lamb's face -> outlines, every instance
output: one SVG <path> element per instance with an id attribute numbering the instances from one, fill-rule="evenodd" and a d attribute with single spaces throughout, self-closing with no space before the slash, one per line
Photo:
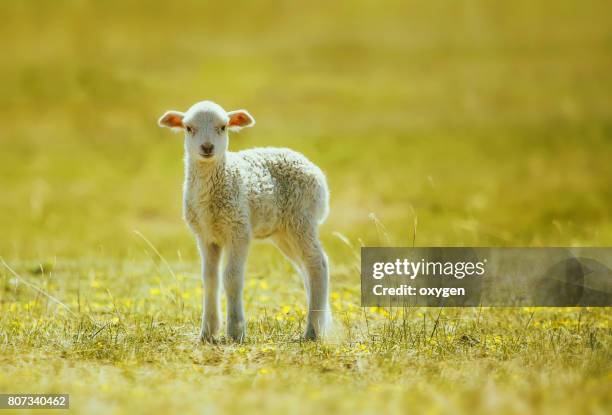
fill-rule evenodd
<path id="1" fill-rule="evenodd" d="M 228 147 L 228 135 L 227 130 L 229 118 L 224 110 L 219 106 L 213 103 L 205 102 L 196 104 L 188 110 L 183 119 L 183 123 L 185 135 L 185 150 L 188 157 L 192 160 L 212 161 L 224 154 Z"/>
<path id="2" fill-rule="evenodd" d="M 253 126 L 255 122 L 252 116 L 245 110 L 232 111 L 228 113 L 220 106 L 210 101 L 203 101 L 194 105 L 185 113 L 174 111 L 168 111 L 159 121 L 160 126 L 183 129 L 185 133 L 185 150 L 188 160 L 202 162 L 213 162 L 219 160 L 228 149 L 228 130 L 236 131 L 242 128 Z"/>

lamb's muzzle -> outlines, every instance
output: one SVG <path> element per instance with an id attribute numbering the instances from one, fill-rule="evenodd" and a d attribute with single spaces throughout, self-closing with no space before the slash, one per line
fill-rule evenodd
<path id="1" fill-rule="evenodd" d="M 321 170 L 302 155 L 289 149 L 277 148 L 258 148 L 237 152 L 228 152 L 228 132 L 255 125 L 255 119 L 245 110 L 227 112 L 214 102 L 204 101 L 192 106 L 187 112 L 168 111 L 159 119 L 159 126 L 185 130 L 185 174 L 183 204 L 184 218 L 195 235 L 201 255 L 204 292 L 204 306 L 200 339 L 210 341 L 214 340 L 220 326 L 220 287 L 219 264 L 222 251 L 227 259 L 222 275 L 227 301 L 227 336 L 233 340 L 243 341 L 246 328 L 243 303 L 244 269 L 251 238 L 270 238 L 304 278 L 308 305 L 308 315 L 304 338 L 316 339 L 324 333 L 331 319 L 328 297 L 329 289 L 329 273 L 327 257 L 319 240 L 318 227 L 325 219 L 328 212 L 329 194 L 325 176 Z"/>

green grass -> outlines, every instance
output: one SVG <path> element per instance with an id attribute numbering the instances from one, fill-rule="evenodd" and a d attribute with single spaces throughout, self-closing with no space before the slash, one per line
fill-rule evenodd
<path id="1" fill-rule="evenodd" d="M 303 8 L 281 2 L 234 3 L 189 1 L 179 5 L 153 1 L 146 7 L 131 2 L 23 1 L 1 3 L 3 51 L 0 57 L 0 255 L 19 277 L 0 264 L 0 392 L 70 392 L 72 413 L 317 412 L 326 411 L 444 413 L 608 413 L 612 408 L 609 392 L 612 385 L 610 309 L 360 309 L 358 246 L 363 245 L 462 246 L 612 246 L 612 9 L 605 1 L 432 2 L 311 2 Z M 244 344 L 201 345 L 196 342 L 200 311 L 199 264 L 194 242 L 181 218 L 182 138 L 157 128 L 156 120 L 166 109 L 183 109 L 206 97 L 229 109 L 246 108 L 257 118 L 257 126 L 231 138 L 232 150 L 265 145 L 290 147 L 304 153 L 327 173 L 332 195 L 330 216 L 321 233 L 330 258 L 335 332 L 327 343 L 303 343 L 298 340 L 304 324 L 305 300 L 300 279 L 272 246 L 258 243 L 250 250 L 245 297 L 248 317 L 248 341 Z M 64 307 L 21 281 L 30 283 L 62 302 Z"/>

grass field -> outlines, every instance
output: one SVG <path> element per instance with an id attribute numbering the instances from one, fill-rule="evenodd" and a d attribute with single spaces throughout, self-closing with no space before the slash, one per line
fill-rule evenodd
<path id="1" fill-rule="evenodd" d="M 358 413 L 610 413 L 612 381 L 610 309 L 486 309 L 361 309 L 359 301 L 359 246 L 612 246 L 612 7 L 605 1 L 328 2 L 310 1 L 307 7 L 287 2 L 147 2 L 25 1 L 1 3 L 3 50 L 0 56 L 0 258 L 0 393 L 71 393 L 71 413 L 315 413 L 347 411 Z M 231 138 L 230 147 L 287 146 L 304 153 L 327 173 L 332 195 L 330 217 L 320 232 L 330 258 L 335 334 L 325 343 L 299 342 L 306 310 L 301 281 L 273 246 L 262 243 L 251 247 L 245 293 L 249 335 L 246 344 L 199 345 L 200 288 L 196 246 L 181 218 L 182 139 L 156 127 L 156 119 L 167 109 L 181 110 L 206 97 L 229 109 L 247 108 L 257 120 L 257 126 Z"/>

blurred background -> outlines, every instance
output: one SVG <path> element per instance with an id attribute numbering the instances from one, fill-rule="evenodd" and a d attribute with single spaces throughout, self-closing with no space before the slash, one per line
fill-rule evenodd
<path id="1" fill-rule="evenodd" d="M 359 246 L 612 246 L 612 4 L 606 0 L 430 1 L 148 1 L 23 0 L 0 2 L 0 263 L 0 392 L 69 393 L 72 413 L 339 413 L 547 413 L 611 413 L 612 364 L 609 308 L 571 309 L 385 309 L 360 307 Z M 244 295 L 249 329 L 246 344 L 198 345 L 202 293 L 195 243 L 181 217 L 183 137 L 157 127 L 157 119 L 168 109 L 184 110 L 202 99 L 214 100 L 228 110 L 245 108 L 256 117 L 257 125 L 229 138 L 232 151 L 258 146 L 286 146 L 302 152 L 327 173 L 331 192 L 331 213 L 321 232 L 330 260 L 335 335 L 326 343 L 300 343 L 306 308 L 302 281 L 271 245 L 252 246 Z"/>
<path id="2" fill-rule="evenodd" d="M 285 2 L 151 2 L 62 0 L 1 2 L 2 36 L 0 114 L 0 252 L 6 257 L 72 257 L 86 255 L 122 256 L 133 252 L 135 228 L 152 240 L 162 253 L 196 259 L 195 246 L 181 219 L 182 137 L 157 128 L 156 119 L 167 109 L 185 110 L 194 102 L 210 98 L 228 110 L 245 107 L 256 117 L 257 127 L 230 138 L 233 151 L 256 146 L 287 146 L 302 152 L 327 172 L 332 193 L 331 214 L 323 232 L 327 245 L 336 243 L 330 232 L 337 231 L 368 244 L 380 244 L 379 229 L 367 215 L 374 213 L 395 244 L 413 244 L 415 217 L 417 245 L 612 245 L 610 216 L 612 201 L 612 12 L 608 1 L 462 1 L 440 2 L 417 1 Z"/>

